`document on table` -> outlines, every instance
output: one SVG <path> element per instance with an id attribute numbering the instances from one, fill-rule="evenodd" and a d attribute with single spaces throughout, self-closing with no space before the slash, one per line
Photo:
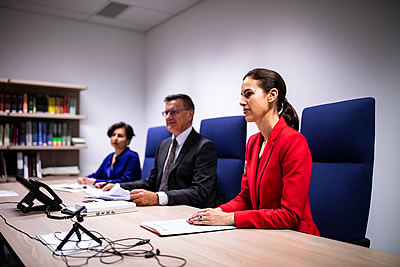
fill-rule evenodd
<path id="1" fill-rule="evenodd" d="M 193 225 L 186 222 L 186 219 L 175 219 L 173 220 L 167 220 L 159 221 L 145 222 L 140 225 L 143 228 L 157 234 L 161 236 L 166 236 L 186 234 L 206 232 L 226 230 L 236 229 L 236 226 L 217 226 L 197 225 Z"/>
<path id="2" fill-rule="evenodd" d="M 14 192 L 16 191 L 10 190 L 0 190 L 0 197 L 5 197 L 14 196 L 18 196 L 18 193 Z"/>
<path id="3" fill-rule="evenodd" d="M 72 183 L 70 184 L 56 184 L 50 185 L 50 189 L 51 187 L 54 191 L 55 190 L 70 192 L 81 192 L 87 190 L 85 189 L 92 186 L 88 185 L 83 185 L 76 183 Z"/>
<path id="4" fill-rule="evenodd" d="M 41 235 L 37 235 L 38 238 L 53 252 L 57 255 L 66 255 L 84 252 L 90 249 L 96 248 L 97 249 L 102 249 L 103 247 L 84 233 L 81 232 L 81 241 L 79 241 L 75 233 L 71 237 L 67 243 L 62 247 L 62 250 L 56 250 L 57 247 L 68 233 L 68 232 L 58 232 L 53 233 Z"/>
<path id="5" fill-rule="evenodd" d="M 87 188 L 86 191 L 89 194 L 93 195 L 93 197 L 108 200 L 130 200 L 130 191 L 124 189 L 120 187 L 120 184 L 115 184 L 113 188 L 108 191 L 102 191 L 104 190 L 98 188 L 92 187 Z"/>

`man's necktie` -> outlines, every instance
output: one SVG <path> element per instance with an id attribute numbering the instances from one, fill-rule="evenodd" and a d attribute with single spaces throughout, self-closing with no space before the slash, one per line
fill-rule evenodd
<path id="1" fill-rule="evenodd" d="M 175 155 L 177 144 L 176 138 L 174 138 L 173 141 L 172 147 L 163 173 L 159 191 L 164 191 L 164 192 L 168 191 L 168 177 L 172 168 L 174 163 Z"/>

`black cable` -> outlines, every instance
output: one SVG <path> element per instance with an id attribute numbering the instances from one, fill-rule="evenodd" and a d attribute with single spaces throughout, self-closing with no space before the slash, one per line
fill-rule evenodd
<path id="1" fill-rule="evenodd" d="M 47 218 L 51 219 L 62 220 L 67 219 L 71 219 L 75 216 L 74 214 L 63 216 L 55 216 L 50 214 L 50 208 L 52 207 L 48 206 L 47 206 L 45 211 L 47 216 Z"/>
<path id="2" fill-rule="evenodd" d="M 23 234 L 29 238 L 33 240 L 35 240 L 42 243 L 43 242 L 39 239 L 35 237 L 31 236 L 27 233 L 19 229 L 7 222 L 6 218 L 1 214 L 0 215 L 0 216 L 3 220 L 6 225 L 19 232 Z"/>
<path id="3" fill-rule="evenodd" d="M 17 204 L 20 202 L 5 201 L 7 202 L 0 202 L 0 204 Z"/>
<path id="4" fill-rule="evenodd" d="M 164 257 L 168 258 L 172 258 L 182 262 L 182 263 L 173 267 L 183 267 L 187 262 L 185 258 L 171 255 L 164 255 L 160 253 L 159 249 L 154 250 L 154 246 L 150 243 L 150 239 L 134 238 L 126 238 L 114 240 L 105 237 L 100 233 L 96 231 L 91 231 L 92 233 L 97 235 L 100 240 L 104 241 L 107 244 L 102 248 L 95 247 L 91 248 L 83 248 L 79 247 L 79 242 L 85 241 L 89 241 L 92 239 L 77 241 L 70 240 L 69 242 L 75 242 L 77 247 L 82 250 L 85 250 L 89 252 L 93 252 L 95 254 L 88 256 L 70 255 L 66 255 L 62 252 L 68 252 L 68 250 L 57 251 L 61 253 L 57 255 L 55 249 L 51 255 L 60 257 L 68 267 L 78 267 L 87 265 L 90 259 L 95 258 L 99 258 L 100 262 L 104 264 L 113 264 L 123 260 L 124 257 L 143 258 L 155 258 L 158 264 L 163 267 L 172 267 L 165 265 L 161 262 L 160 258 Z M 58 244 L 50 244 L 45 242 L 38 238 L 32 236 L 7 222 L 4 216 L 0 214 L 1 219 L 2 218 L 6 225 L 19 232 L 31 239 L 37 241 L 46 246 L 52 245 L 55 246 Z M 70 264 L 69 259 L 84 259 L 83 263 L 72 265 Z M 61 232 L 54 232 L 55 239 L 62 240 L 61 238 L 56 236 Z M 148 246 L 148 249 L 139 249 L 138 246 Z M 133 242 L 132 244 L 127 243 L 125 242 Z"/>

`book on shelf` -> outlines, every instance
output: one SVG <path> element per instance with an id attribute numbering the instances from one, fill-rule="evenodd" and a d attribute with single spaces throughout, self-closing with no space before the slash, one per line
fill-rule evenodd
<path id="1" fill-rule="evenodd" d="M 38 144 L 38 132 L 37 123 L 36 121 L 32 121 L 32 146 L 37 146 Z"/>
<path id="2" fill-rule="evenodd" d="M 0 112 L 3 112 L 4 110 L 4 95 L 2 94 L 0 94 Z"/>
<path id="3" fill-rule="evenodd" d="M 48 100 L 48 113 L 54 115 L 55 113 L 55 101 L 54 97 L 49 97 Z"/>
<path id="4" fill-rule="evenodd" d="M 36 158 L 35 156 L 31 156 L 30 159 L 30 164 L 31 176 L 33 177 L 37 177 L 37 171 L 36 166 L 37 166 L 36 162 Z"/>
<path id="5" fill-rule="evenodd" d="M 42 144 L 43 146 L 47 146 L 47 140 L 48 134 L 47 136 L 48 127 L 47 122 L 43 121 L 42 124 Z"/>
<path id="6" fill-rule="evenodd" d="M 31 177 L 33 177 L 42 178 L 40 153 L 38 152 L 22 152 L 18 151 L 17 154 L 17 162 L 16 175 L 18 175 L 26 178 Z"/>
<path id="7" fill-rule="evenodd" d="M 33 95 L 33 94 L 24 93 L 22 94 L 0 94 L 0 111 L 16 113 L 33 114 L 40 113 L 57 114 L 65 114 L 76 115 L 76 106 L 77 102 L 75 98 L 64 96 Z"/>
<path id="8" fill-rule="evenodd" d="M 16 175 L 19 176 L 23 177 L 24 175 L 24 157 L 22 152 L 17 152 L 17 168 Z"/>
<path id="9" fill-rule="evenodd" d="M 23 113 L 23 95 L 18 95 L 17 110 L 18 113 Z"/>
<path id="10" fill-rule="evenodd" d="M 26 121 L 26 128 L 25 130 L 26 134 L 25 132 L 26 138 L 26 145 L 28 146 L 32 146 L 32 121 Z"/>
<path id="11" fill-rule="evenodd" d="M 35 96 L 31 95 L 28 95 L 28 113 L 33 113 L 33 102 L 34 104 L 33 97 Z"/>
<path id="12" fill-rule="evenodd" d="M 55 114 L 59 114 L 60 112 L 60 99 L 59 97 L 55 97 Z"/>
<path id="13" fill-rule="evenodd" d="M 29 94 L 25 93 L 23 95 L 23 113 L 26 113 L 24 114 L 28 113 L 28 95 Z"/>
<path id="14" fill-rule="evenodd" d="M 77 103 L 76 99 L 72 98 L 70 98 L 69 109 L 69 114 L 74 115 L 76 114 L 76 101 Z"/>
<path id="15" fill-rule="evenodd" d="M 63 106 L 64 110 L 63 113 L 68 114 L 69 112 L 69 98 L 66 96 L 64 96 L 64 102 L 63 100 L 64 104 L 64 108 Z"/>
<path id="16" fill-rule="evenodd" d="M 34 94 L 33 99 L 33 113 L 36 114 L 37 112 L 36 105 L 37 107 L 36 101 L 36 97 Z"/>
<path id="17" fill-rule="evenodd" d="M 18 123 L 10 123 L 0 124 L 0 145 L 3 146 L 71 146 L 72 142 L 72 124 L 66 122 L 62 123 L 52 122 L 41 121 L 21 121 Z"/>
<path id="18" fill-rule="evenodd" d="M 37 126 L 38 124 L 38 132 L 37 136 L 38 134 L 37 140 L 38 138 L 37 142 L 38 147 L 39 146 L 43 146 L 43 123 L 42 121 L 38 121 Z"/>
<path id="19" fill-rule="evenodd" d="M 67 142 L 67 123 L 63 123 L 62 126 L 62 146 L 66 146 Z"/>
<path id="20" fill-rule="evenodd" d="M 5 123 L 4 130 L 4 139 L 3 144 L 4 146 L 8 146 L 11 144 L 9 143 L 10 137 L 10 125 L 9 123 Z"/>
<path id="21" fill-rule="evenodd" d="M 16 113 L 17 112 L 17 108 L 18 104 L 17 103 L 17 96 L 15 95 L 11 95 L 11 111 L 12 113 Z"/>
<path id="22" fill-rule="evenodd" d="M 6 182 L 8 178 L 7 171 L 6 163 L 3 152 L 0 152 L 0 181 L 5 182 Z"/>
<path id="23" fill-rule="evenodd" d="M 41 164 L 40 153 L 38 152 L 36 152 L 36 174 L 38 178 L 42 178 L 42 169 Z"/>
<path id="24" fill-rule="evenodd" d="M 48 146 L 52 146 L 53 144 L 53 122 L 49 122 L 48 125 L 47 130 L 48 128 L 47 133 L 47 144 Z"/>
<path id="25" fill-rule="evenodd" d="M 6 94 L 4 97 L 4 111 L 6 112 L 10 112 L 11 108 L 11 98 L 9 94 Z"/>
<path id="26" fill-rule="evenodd" d="M 20 121 L 19 128 L 19 145 L 24 146 L 26 145 L 26 134 L 25 123 L 23 120 L 21 123 Z"/>
<path id="27" fill-rule="evenodd" d="M 29 163 L 28 156 L 27 154 L 23 156 L 23 170 L 24 172 L 23 177 L 25 178 L 29 178 Z"/>
<path id="28" fill-rule="evenodd" d="M 15 125 L 13 123 L 13 145 L 18 145 L 19 143 L 19 128 Z"/>
<path id="29" fill-rule="evenodd" d="M 4 125 L 2 124 L 0 124 L 0 146 L 3 146 L 4 142 Z"/>

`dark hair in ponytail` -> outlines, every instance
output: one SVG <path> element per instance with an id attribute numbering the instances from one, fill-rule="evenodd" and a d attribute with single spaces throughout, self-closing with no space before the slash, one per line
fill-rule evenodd
<path id="1" fill-rule="evenodd" d="M 268 69 L 257 68 L 250 71 L 244 76 L 243 81 L 247 76 L 253 79 L 259 81 L 259 86 L 263 89 L 266 94 L 273 88 L 277 88 L 278 92 L 277 111 L 278 109 L 279 116 L 283 116 L 285 120 L 288 125 L 296 130 L 299 130 L 299 121 L 298 116 L 295 110 L 291 104 L 287 101 L 286 96 L 286 85 L 282 77 L 276 72 Z"/>

